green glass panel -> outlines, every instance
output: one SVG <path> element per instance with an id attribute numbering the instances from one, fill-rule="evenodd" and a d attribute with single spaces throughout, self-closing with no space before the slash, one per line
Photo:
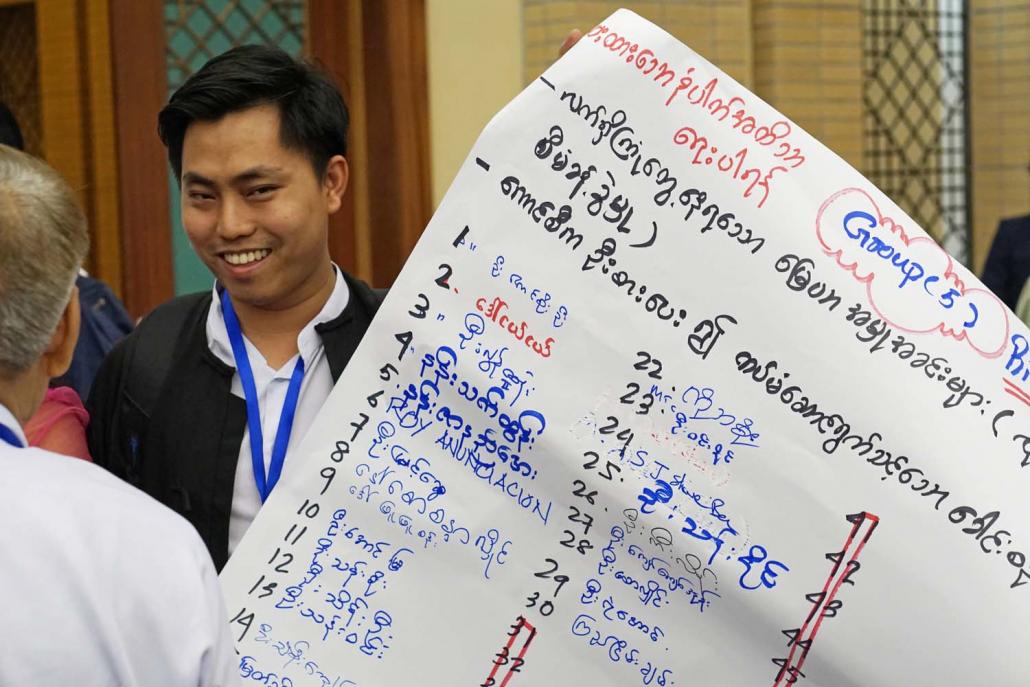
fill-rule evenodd
<path id="1" fill-rule="evenodd" d="M 269 11 L 262 19 L 260 25 L 262 30 L 273 39 L 281 34 L 287 27 L 275 11 Z"/>
<path id="2" fill-rule="evenodd" d="M 238 9 L 234 9 L 227 17 L 222 27 L 229 33 L 235 36 L 242 36 L 252 25 L 244 13 Z"/>
<path id="3" fill-rule="evenodd" d="M 218 55 L 224 53 L 234 46 L 228 35 L 221 30 L 214 33 L 205 47 L 212 56 Z"/>
<path id="4" fill-rule="evenodd" d="M 282 49 L 289 53 L 296 55 L 301 53 L 303 47 L 300 39 L 293 34 L 287 34 L 280 40 L 279 45 Z"/>
<path id="5" fill-rule="evenodd" d="M 208 13 L 201 8 L 199 8 L 191 14 L 187 22 L 187 26 L 199 37 L 204 37 L 214 25 L 214 23 Z"/>
<path id="6" fill-rule="evenodd" d="M 196 255 L 191 246 L 181 224 L 180 193 L 173 176 L 169 172 L 170 204 L 172 223 L 172 243 L 175 290 L 177 295 L 210 289 L 213 283 L 213 278 L 209 270 Z"/>

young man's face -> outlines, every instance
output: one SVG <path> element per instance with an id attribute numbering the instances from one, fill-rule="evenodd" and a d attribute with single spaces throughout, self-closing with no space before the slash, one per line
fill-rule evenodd
<path id="1" fill-rule="evenodd" d="M 347 180 L 347 162 L 338 155 L 331 160 L 324 179 L 317 178 L 310 160 L 298 151 L 285 148 L 280 144 L 278 107 L 272 105 L 261 105 L 227 115 L 216 121 L 194 121 L 185 132 L 182 157 L 182 222 L 195 251 L 237 302 L 268 309 L 285 309 L 312 295 L 324 284 L 330 269 L 327 234 L 329 215 L 339 209 Z"/>

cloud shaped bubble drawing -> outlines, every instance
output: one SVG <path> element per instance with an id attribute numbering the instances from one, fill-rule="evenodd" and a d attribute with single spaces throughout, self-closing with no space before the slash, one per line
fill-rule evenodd
<path id="1" fill-rule="evenodd" d="M 862 189 L 848 187 L 832 195 L 819 209 L 816 225 L 817 236 L 827 255 L 835 259 L 837 265 L 866 286 L 870 306 L 880 318 L 898 330 L 913 333 L 937 332 L 946 337 L 966 342 L 983 357 L 996 358 L 1005 351 L 1010 329 L 1008 310 L 993 293 L 979 285 L 969 289 L 960 277 L 953 259 L 931 238 L 917 230 L 910 235 L 903 226 L 883 214 L 871 196 Z"/>

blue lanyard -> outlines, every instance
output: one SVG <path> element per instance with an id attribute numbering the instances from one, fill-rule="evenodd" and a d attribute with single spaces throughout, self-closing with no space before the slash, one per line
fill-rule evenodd
<path id="1" fill-rule="evenodd" d="M 25 448 L 25 447 L 18 435 L 10 428 L 0 423 L 0 440 L 16 448 Z"/>
<path id="2" fill-rule="evenodd" d="M 264 503 L 280 477 L 291 432 L 305 371 L 303 358 L 299 355 L 290 379 L 272 450 L 269 473 L 266 479 L 263 455 L 263 438 L 258 399 L 253 372 L 250 364 L 240 326 L 227 291 L 223 289 L 221 296 L 223 316 L 235 359 L 246 401 L 252 463 L 257 489 Z"/>

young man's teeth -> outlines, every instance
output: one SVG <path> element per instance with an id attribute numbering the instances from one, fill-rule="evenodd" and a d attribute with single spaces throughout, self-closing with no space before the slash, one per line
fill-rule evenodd
<path id="1" fill-rule="evenodd" d="M 229 253 L 225 254 L 226 261 L 235 266 L 245 265 L 259 260 L 267 256 L 271 252 L 266 249 L 264 250 L 252 251 L 241 253 Z"/>

